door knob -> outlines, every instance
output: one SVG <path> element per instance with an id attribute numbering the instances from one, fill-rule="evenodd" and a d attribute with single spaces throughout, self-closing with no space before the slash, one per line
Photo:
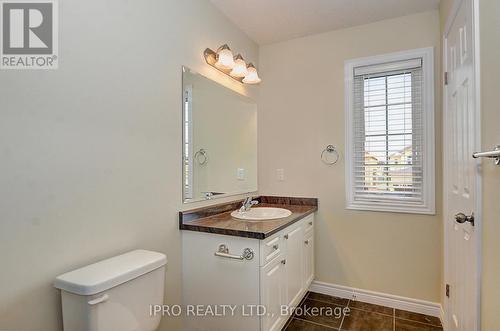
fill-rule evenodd
<path id="1" fill-rule="evenodd" d="M 458 223 L 462 224 L 466 222 L 470 222 L 473 227 L 474 225 L 474 213 L 473 213 L 469 216 L 468 216 L 463 213 L 457 213 L 455 216 L 455 221 Z"/>

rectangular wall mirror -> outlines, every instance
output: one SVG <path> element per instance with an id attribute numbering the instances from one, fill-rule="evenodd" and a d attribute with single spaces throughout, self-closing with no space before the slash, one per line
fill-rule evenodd
<path id="1" fill-rule="evenodd" d="M 183 203 L 217 198 L 226 196 L 253 192 L 257 191 L 257 106 L 255 101 L 215 82 L 183 66 L 183 153 L 182 157 L 183 167 Z"/>

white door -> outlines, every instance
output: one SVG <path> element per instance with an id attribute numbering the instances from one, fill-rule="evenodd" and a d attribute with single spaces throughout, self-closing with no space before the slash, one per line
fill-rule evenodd
<path id="1" fill-rule="evenodd" d="M 457 331 L 479 331 L 479 238 L 478 224 L 480 180 L 477 161 L 472 158 L 472 153 L 479 147 L 479 110 L 476 104 L 477 93 L 475 83 L 474 5 L 474 0 L 458 0 L 457 10 L 449 20 L 445 37 L 445 63 L 447 75 L 447 85 L 445 85 L 444 144 L 444 194 L 445 208 L 444 212 L 445 250 L 445 280 L 448 287 L 445 307 L 448 330 Z"/>
<path id="2" fill-rule="evenodd" d="M 284 236 L 286 245 L 286 261 L 285 268 L 286 272 L 287 296 L 287 305 L 294 308 L 300 301 L 303 290 L 303 239 L 304 241 L 303 232 L 303 226 L 299 223 L 297 227 L 293 228 Z"/>
<path id="3" fill-rule="evenodd" d="M 261 304 L 266 307 L 266 313 L 262 318 L 262 331 L 278 331 L 287 316 L 284 316 L 281 312 L 281 306 L 285 304 L 285 288 L 284 275 L 285 260 L 280 256 L 275 258 L 272 262 L 268 263 L 265 267 L 261 268 L 261 285 L 262 289 L 261 294 Z"/>

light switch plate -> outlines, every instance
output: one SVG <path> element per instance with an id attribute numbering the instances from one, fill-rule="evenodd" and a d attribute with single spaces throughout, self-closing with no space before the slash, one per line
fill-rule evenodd
<path id="1" fill-rule="evenodd" d="M 282 181 L 284 181 L 285 177 L 284 170 L 283 168 L 278 168 L 276 171 L 277 176 L 277 180 Z"/>
<path id="2" fill-rule="evenodd" d="M 245 178 L 245 169 L 243 168 L 238 168 L 237 171 L 237 179 L 240 180 L 244 180 Z"/>

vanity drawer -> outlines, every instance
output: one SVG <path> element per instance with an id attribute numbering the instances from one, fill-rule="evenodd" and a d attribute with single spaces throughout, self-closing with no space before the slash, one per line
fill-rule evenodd
<path id="1" fill-rule="evenodd" d="M 261 244 L 261 266 L 265 265 L 281 254 L 283 250 L 282 233 L 276 234 L 265 240 Z"/>
<path id="2" fill-rule="evenodd" d="M 312 214 L 308 216 L 303 220 L 303 222 L 306 235 L 307 234 L 310 232 L 312 232 L 314 228 L 314 215 Z"/>

